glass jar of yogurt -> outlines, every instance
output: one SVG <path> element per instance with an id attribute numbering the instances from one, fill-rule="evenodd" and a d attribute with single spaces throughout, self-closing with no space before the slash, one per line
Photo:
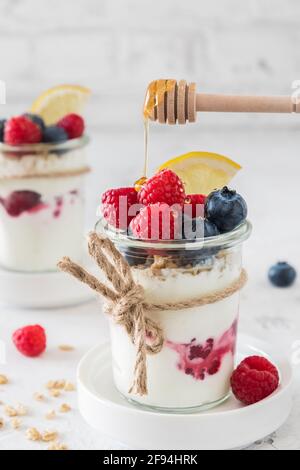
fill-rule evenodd
<path id="1" fill-rule="evenodd" d="M 230 395 L 230 379 L 234 366 L 239 307 L 239 290 L 232 294 L 212 303 L 180 310 L 166 310 L 147 312 L 151 319 L 158 323 L 164 333 L 164 346 L 158 354 L 147 355 L 147 372 L 148 394 L 143 396 L 133 395 L 128 392 L 132 383 L 136 352 L 135 348 L 123 327 L 110 320 L 111 342 L 114 380 L 116 387 L 121 394 L 133 403 L 153 409 L 177 412 L 205 409 L 219 404 Z M 133 239 L 98 225 L 98 230 L 105 231 L 128 261 L 135 281 L 144 288 L 146 301 L 153 304 L 176 303 L 219 295 L 238 282 L 242 275 L 242 243 L 250 236 L 251 224 L 246 221 L 233 231 L 225 234 L 200 240 L 184 241 L 152 242 Z"/>
<path id="2" fill-rule="evenodd" d="M 35 144 L 16 147 L 0 143 L 0 266 L 8 270 L 39 272 L 56 270 L 57 263 L 65 254 L 78 260 L 82 259 L 83 249 L 84 221 L 84 176 L 89 170 L 86 161 L 85 147 L 88 141 L 87 137 L 83 137 L 58 144 Z"/>

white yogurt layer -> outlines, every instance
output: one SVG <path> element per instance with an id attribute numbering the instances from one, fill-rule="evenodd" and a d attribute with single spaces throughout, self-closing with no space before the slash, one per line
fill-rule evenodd
<path id="1" fill-rule="evenodd" d="M 238 315 L 239 299 L 239 292 L 229 297 L 213 304 L 177 311 L 163 311 L 152 313 L 151 317 L 162 326 L 165 338 L 165 344 L 161 352 L 156 355 L 147 355 L 148 395 L 143 397 L 129 395 L 128 391 L 132 382 L 136 351 L 123 328 L 110 321 L 112 342 L 113 367 L 115 382 L 118 389 L 123 395 L 145 405 L 167 408 L 187 408 L 211 404 L 226 397 L 230 388 L 229 383 L 234 363 L 234 355 L 232 350 L 227 350 L 225 343 L 235 347 L 235 328 Z M 222 289 L 230 284 L 239 277 L 241 269 L 241 251 L 239 246 L 228 251 L 226 256 L 215 257 L 210 269 L 162 269 L 160 275 L 154 275 L 151 269 L 132 269 L 135 280 L 144 287 L 147 299 L 151 302 L 176 302 L 194 298 Z M 212 374 L 206 373 L 204 380 L 200 380 L 180 369 L 180 353 L 168 345 L 169 341 L 176 348 L 185 350 L 187 345 L 202 345 L 203 347 L 207 344 L 207 340 L 214 340 L 214 348 L 206 360 L 213 359 L 215 353 L 219 350 L 222 357 L 218 371 Z M 188 354 L 191 350 L 189 346 L 183 358 L 192 364 L 205 364 L 201 357 L 189 361 Z"/>
<path id="2" fill-rule="evenodd" d="M 0 197 L 5 198 L 14 191 L 34 191 L 41 194 L 42 207 L 39 211 L 25 212 L 16 217 L 9 215 L 4 207 L 0 204 L 0 265 L 7 269 L 22 271 L 43 271 L 56 270 L 57 262 L 64 256 L 69 256 L 76 260 L 80 260 L 83 253 L 84 213 L 83 178 L 79 176 L 74 177 L 44 178 L 37 178 L 14 180 L 8 180 L 1 182 Z"/>

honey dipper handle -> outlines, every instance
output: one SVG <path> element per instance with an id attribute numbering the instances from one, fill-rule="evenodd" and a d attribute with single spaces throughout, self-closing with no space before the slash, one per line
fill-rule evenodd
<path id="1" fill-rule="evenodd" d="M 293 101 L 291 96 L 245 96 L 229 95 L 207 94 L 198 93 L 196 96 L 196 112 L 237 112 L 260 113 L 300 113 L 300 102 L 298 105 Z"/>

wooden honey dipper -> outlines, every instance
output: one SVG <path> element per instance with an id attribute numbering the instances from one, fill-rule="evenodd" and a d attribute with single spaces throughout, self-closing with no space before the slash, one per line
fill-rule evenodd
<path id="1" fill-rule="evenodd" d="M 249 96 L 227 95 L 196 93 L 196 83 L 187 84 L 185 80 L 175 81 L 177 80 L 157 80 L 149 85 L 147 92 L 144 108 L 144 115 L 153 121 L 157 121 L 163 124 L 167 123 L 172 124 L 185 124 L 187 120 L 188 122 L 196 122 L 197 112 L 237 112 L 260 113 L 300 113 L 300 104 L 293 100 L 291 96 Z"/>

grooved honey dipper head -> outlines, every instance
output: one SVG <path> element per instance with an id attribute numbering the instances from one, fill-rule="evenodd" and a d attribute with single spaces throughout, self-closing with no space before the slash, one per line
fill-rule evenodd
<path id="1" fill-rule="evenodd" d="M 145 119 L 149 119 L 153 121 L 157 121 L 162 124 L 168 123 L 169 124 L 185 124 L 187 121 L 192 122 L 196 122 L 196 84 L 194 83 L 187 84 L 185 80 L 181 80 L 178 82 L 172 79 L 163 79 L 159 80 L 156 80 L 150 83 L 147 90 L 144 105 L 143 111 Z"/>

